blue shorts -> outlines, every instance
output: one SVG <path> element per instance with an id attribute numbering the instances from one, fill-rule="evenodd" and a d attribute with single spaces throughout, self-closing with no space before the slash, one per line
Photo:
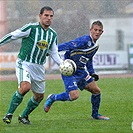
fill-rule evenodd
<path id="1" fill-rule="evenodd" d="M 90 73 L 84 70 L 77 70 L 75 74 L 71 76 L 66 76 L 62 75 L 62 77 L 65 87 L 66 91 L 69 92 L 73 90 L 78 90 L 78 88 L 82 91 L 87 84 L 93 81 L 93 78 L 88 74 Z"/>

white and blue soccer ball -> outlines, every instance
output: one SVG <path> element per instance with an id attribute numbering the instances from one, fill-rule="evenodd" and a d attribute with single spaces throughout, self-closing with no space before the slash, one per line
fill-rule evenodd
<path id="1" fill-rule="evenodd" d="M 59 67 L 61 74 L 63 74 L 65 76 L 69 76 L 73 75 L 76 71 L 77 67 L 74 61 L 69 59 L 64 60 L 62 63 L 61 63 Z"/>

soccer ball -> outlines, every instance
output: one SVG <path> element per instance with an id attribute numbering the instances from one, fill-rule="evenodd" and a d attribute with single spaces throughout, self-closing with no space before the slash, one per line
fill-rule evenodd
<path id="1" fill-rule="evenodd" d="M 77 67 L 74 61 L 69 59 L 64 60 L 62 63 L 61 63 L 59 67 L 61 74 L 63 74 L 65 76 L 70 76 L 74 74 L 77 68 Z"/>

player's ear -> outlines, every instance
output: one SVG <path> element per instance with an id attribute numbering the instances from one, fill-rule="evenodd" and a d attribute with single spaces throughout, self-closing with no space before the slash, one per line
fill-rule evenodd
<path id="1" fill-rule="evenodd" d="M 91 28 L 89 30 L 91 33 Z"/>
<path id="2" fill-rule="evenodd" d="M 41 18 L 41 14 L 39 14 L 39 18 Z"/>

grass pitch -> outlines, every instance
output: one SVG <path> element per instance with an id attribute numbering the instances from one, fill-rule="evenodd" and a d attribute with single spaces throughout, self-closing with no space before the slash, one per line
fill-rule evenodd
<path id="1" fill-rule="evenodd" d="M 3 123 L 2 119 L 6 112 L 11 98 L 17 87 L 17 81 L 1 81 L 0 84 L 0 133 L 132 133 L 131 127 L 131 123 L 133 119 L 132 102 L 132 94 L 133 96 L 132 89 L 132 78 L 110 78 L 108 79 L 100 79 L 97 83 L 101 89 L 102 99 L 99 113 L 110 117 L 110 121 L 106 121 L 92 120 L 91 117 L 91 105 L 90 100 L 91 94 L 86 91 L 80 91 L 80 97 L 76 101 L 70 102 L 55 102 L 48 113 L 45 113 L 43 109 L 43 105 L 45 101 L 48 94 L 53 93 L 59 93 L 64 91 L 63 81 L 59 80 L 48 80 L 46 83 L 46 90 L 44 99 L 37 109 L 30 114 L 29 118 L 33 125 L 25 125 L 18 123 L 17 117 L 22 111 L 26 105 L 27 102 L 32 95 L 32 92 L 30 92 L 25 96 L 23 101 L 14 114 L 12 121 L 10 125 Z"/>

